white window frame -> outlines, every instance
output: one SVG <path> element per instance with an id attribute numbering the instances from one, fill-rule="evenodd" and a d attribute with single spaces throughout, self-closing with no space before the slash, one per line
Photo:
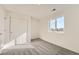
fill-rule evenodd
<path id="1" fill-rule="evenodd" d="M 52 28 L 50 28 L 50 22 L 51 20 L 50 20 L 48 24 L 49 30 L 50 32 L 54 32 L 53 31 L 59 33 L 64 33 L 64 28 L 63 28 L 59 30 L 58 31 L 57 24 L 57 18 L 62 17 L 65 17 L 63 16 L 59 16 L 59 17 L 54 18 L 56 19 L 51 19 L 54 20 L 55 22 L 55 30 Z M 52 30 L 52 29 L 53 29 L 54 30 Z"/>

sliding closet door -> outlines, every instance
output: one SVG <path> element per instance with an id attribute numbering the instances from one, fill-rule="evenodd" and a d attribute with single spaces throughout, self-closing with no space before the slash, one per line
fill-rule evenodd
<path id="1" fill-rule="evenodd" d="M 3 20 L 0 16 L 0 42 L 1 44 L 5 42 L 3 42 L 4 36 L 4 34 L 3 36 L 4 32 L 4 27 L 3 23 L 5 22 Z"/>
<path id="2" fill-rule="evenodd" d="M 26 44 L 27 40 L 27 20 L 23 18 L 19 17 L 11 17 L 11 39 L 14 40 L 15 40 L 15 44 Z"/>

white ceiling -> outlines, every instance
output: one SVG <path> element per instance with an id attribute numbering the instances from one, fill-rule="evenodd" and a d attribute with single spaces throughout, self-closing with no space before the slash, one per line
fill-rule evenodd
<path id="1" fill-rule="evenodd" d="M 30 4 L 32 5 L 22 4 L 5 4 L 7 5 L 2 5 L 9 11 L 19 13 L 32 16 L 37 18 L 41 18 L 49 15 L 50 14 L 50 10 L 53 8 L 56 8 L 56 11 L 59 11 L 64 9 L 65 5 L 55 5 L 51 4 L 41 5 L 37 5 L 39 4 L 34 5 Z"/>

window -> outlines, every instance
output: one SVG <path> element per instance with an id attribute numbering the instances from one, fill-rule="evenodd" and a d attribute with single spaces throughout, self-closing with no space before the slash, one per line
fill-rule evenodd
<path id="1" fill-rule="evenodd" d="M 49 21 L 49 29 L 52 31 L 63 31 L 64 27 L 64 16 L 59 16 L 61 17 L 58 17 L 54 19 Z"/>

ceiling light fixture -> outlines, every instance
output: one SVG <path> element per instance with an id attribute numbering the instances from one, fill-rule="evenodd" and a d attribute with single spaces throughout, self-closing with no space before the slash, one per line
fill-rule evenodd
<path id="1" fill-rule="evenodd" d="M 54 9 L 51 10 L 51 12 L 56 11 L 55 7 Z"/>

